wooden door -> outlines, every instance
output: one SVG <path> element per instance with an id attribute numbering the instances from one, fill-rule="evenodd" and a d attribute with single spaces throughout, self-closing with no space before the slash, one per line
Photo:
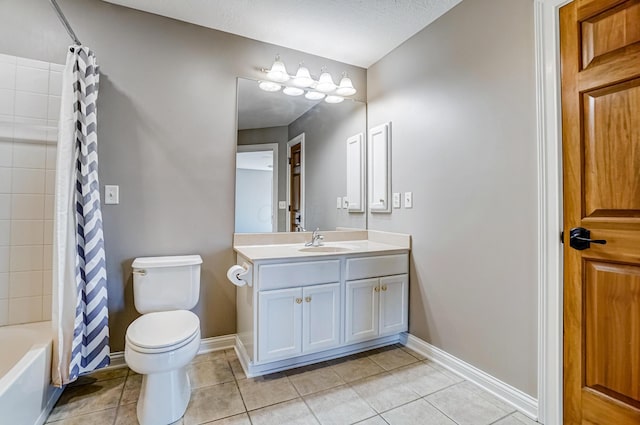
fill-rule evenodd
<path id="1" fill-rule="evenodd" d="M 302 333 L 303 337 L 302 348 L 304 354 L 312 352 L 337 347 L 340 343 L 340 282 L 318 285 L 303 288 L 303 297 L 304 301 L 303 306 Z"/>
<path id="2" fill-rule="evenodd" d="M 301 339 L 302 303 L 302 288 L 290 288 L 278 290 L 264 291 L 259 292 L 258 333 L 258 361 L 262 362 L 286 358 L 299 355 L 302 349 Z"/>
<path id="3" fill-rule="evenodd" d="M 298 230 L 298 225 L 300 224 L 301 214 L 301 173 L 302 167 L 301 163 L 302 153 L 302 147 L 301 143 L 291 146 L 291 155 L 289 161 L 290 202 L 289 210 L 290 218 L 290 227 L 289 231 L 294 232 Z"/>
<path id="4" fill-rule="evenodd" d="M 345 322 L 346 343 L 368 340 L 377 337 L 379 333 L 379 279 L 369 279 L 350 281 L 346 281 L 346 302 Z"/>
<path id="5" fill-rule="evenodd" d="M 379 336 L 394 334 L 408 330 L 408 274 L 380 278 L 380 309 Z"/>
<path id="6" fill-rule="evenodd" d="M 577 0 L 560 9 L 562 80 L 564 211 L 564 424 L 640 425 L 640 0 Z M 579 250 L 570 247 L 569 238 L 570 229 L 580 227 L 588 229 L 592 239 L 606 240 L 606 245 L 591 243 L 587 249 Z M 578 246 L 585 242 L 573 239 Z"/>

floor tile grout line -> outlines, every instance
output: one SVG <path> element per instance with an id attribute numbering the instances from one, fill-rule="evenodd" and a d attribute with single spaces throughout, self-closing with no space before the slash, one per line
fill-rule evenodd
<path id="1" fill-rule="evenodd" d="M 459 422 L 455 420 L 432 403 L 426 398 L 428 396 L 426 396 L 422 398 L 422 399 L 439 412 L 454 423 L 454 424 L 459 425 Z M 454 385 L 449 386 L 450 387 Z"/>
<path id="2" fill-rule="evenodd" d="M 113 425 L 115 425 L 117 421 L 120 410 L 121 403 L 124 392 L 127 382 L 129 378 L 131 369 L 129 368 L 128 368 L 119 398 L 116 407 L 114 418 L 112 424 Z"/>
<path id="3" fill-rule="evenodd" d="M 501 417 L 494 421 L 487 425 L 493 425 L 501 421 L 502 420 L 507 418 L 513 415 L 514 412 L 511 412 L 506 415 L 502 417 Z M 514 418 L 517 422 L 521 422 L 519 421 Z"/>
<path id="4" fill-rule="evenodd" d="M 294 389 L 311 414 L 318 423 L 320 425 L 322 425 L 322 421 L 318 418 L 313 410 L 309 405 L 303 396 L 295 385 L 291 380 L 288 375 L 287 376 L 285 372 L 285 377 L 286 377 L 289 383 Z"/>

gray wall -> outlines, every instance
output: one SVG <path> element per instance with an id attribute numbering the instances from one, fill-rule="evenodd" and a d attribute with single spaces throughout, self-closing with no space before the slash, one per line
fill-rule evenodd
<path id="1" fill-rule="evenodd" d="M 387 121 L 393 122 L 393 192 L 413 191 L 415 208 L 395 210 L 390 214 L 369 214 L 369 228 L 410 233 L 413 238 L 410 298 L 410 332 L 438 347 L 535 397 L 537 389 L 536 177 L 533 0 L 473 0 L 463 2 L 368 69 L 369 128 Z"/>
<path id="2" fill-rule="evenodd" d="M 345 209 L 336 209 L 336 198 L 346 196 L 346 139 L 359 133 L 366 133 L 366 103 L 347 101 L 337 104 L 329 104 L 321 102 L 289 125 L 289 140 L 305 132 L 305 226 L 308 231 L 318 227 L 323 230 L 334 230 L 338 227 L 366 228 L 366 213 L 350 213 Z"/>
<path id="3" fill-rule="evenodd" d="M 233 262 L 232 239 L 234 227 L 234 189 L 236 137 L 236 78 L 240 76 L 259 79 L 259 67 L 268 67 L 278 52 L 291 70 L 303 59 L 308 68 L 319 70 L 321 66 L 348 71 L 363 97 L 366 85 L 364 70 L 277 46 L 267 44 L 94 0 L 61 0 L 60 4 L 80 39 L 96 52 L 102 73 L 99 100 L 99 147 L 101 184 L 120 184 L 120 205 L 107 205 L 103 207 L 112 351 L 123 350 L 125 329 L 137 315 L 132 300 L 131 260 L 138 256 L 198 253 L 204 258 L 200 303 L 195 309 L 201 319 L 203 337 L 235 333 L 235 287 L 226 281 L 225 272 Z M 0 52 L 52 62 L 64 62 L 70 40 L 48 3 L 41 0 L 5 0 L 0 3 Z"/>
<path id="4" fill-rule="evenodd" d="M 278 200 L 286 200 L 286 184 L 287 156 L 288 126 L 281 126 L 277 127 L 273 127 L 257 129 L 239 130 L 237 133 L 237 145 L 245 145 L 271 143 L 278 143 Z M 286 218 L 287 211 L 278 209 L 278 231 L 286 231 Z"/>

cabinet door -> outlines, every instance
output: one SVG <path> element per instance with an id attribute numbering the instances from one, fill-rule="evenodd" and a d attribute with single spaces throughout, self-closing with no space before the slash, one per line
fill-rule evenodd
<path id="1" fill-rule="evenodd" d="M 302 336 L 301 331 L 302 309 L 302 288 L 297 288 L 285 289 L 259 292 L 258 337 L 258 361 L 261 362 L 295 356 L 301 354 Z"/>
<path id="2" fill-rule="evenodd" d="M 346 343 L 366 340 L 374 338 L 378 336 L 379 326 L 379 294 L 378 279 L 364 279 L 366 280 L 346 281 Z"/>
<path id="3" fill-rule="evenodd" d="M 303 339 L 302 348 L 304 353 L 332 348 L 339 345 L 340 341 L 340 283 L 333 283 L 331 284 L 317 285 L 303 288 L 303 318 L 302 322 L 303 326 Z"/>
<path id="4" fill-rule="evenodd" d="M 400 275 L 380 278 L 380 321 L 379 323 L 381 336 L 403 332 L 408 330 L 408 275 Z"/>

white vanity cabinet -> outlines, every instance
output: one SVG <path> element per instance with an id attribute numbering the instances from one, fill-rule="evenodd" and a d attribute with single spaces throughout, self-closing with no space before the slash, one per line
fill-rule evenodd
<path id="1" fill-rule="evenodd" d="M 238 255 L 238 263 L 251 262 L 252 268 L 251 274 L 247 279 L 250 284 L 238 288 L 237 297 L 238 330 L 236 344 L 239 359 L 248 376 L 261 375 L 338 357 L 398 342 L 401 333 L 407 330 L 408 311 L 408 250 L 387 251 L 382 255 L 375 253 L 334 254 L 277 259 L 254 260 Z"/>
<path id="2" fill-rule="evenodd" d="M 338 346 L 340 342 L 340 282 L 327 284 L 276 290 L 260 291 L 258 305 L 258 358 L 260 362 L 282 359 Z"/>
<path id="3" fill-rule="evenodd" d="M 346 281 L 346 342 L 349 343 L 367 340 L 382 336 L 408 331 L 408 276 L 406 274 L 379 278 Z"/>
<path id="4" fill-rule="evenodd" d="M 346 278 L 345 337 L 346 344 L 368 340 L 378 337 L 408 331 L 408 257 L 405 253 L 383 256 L 346 259 Z"/>

